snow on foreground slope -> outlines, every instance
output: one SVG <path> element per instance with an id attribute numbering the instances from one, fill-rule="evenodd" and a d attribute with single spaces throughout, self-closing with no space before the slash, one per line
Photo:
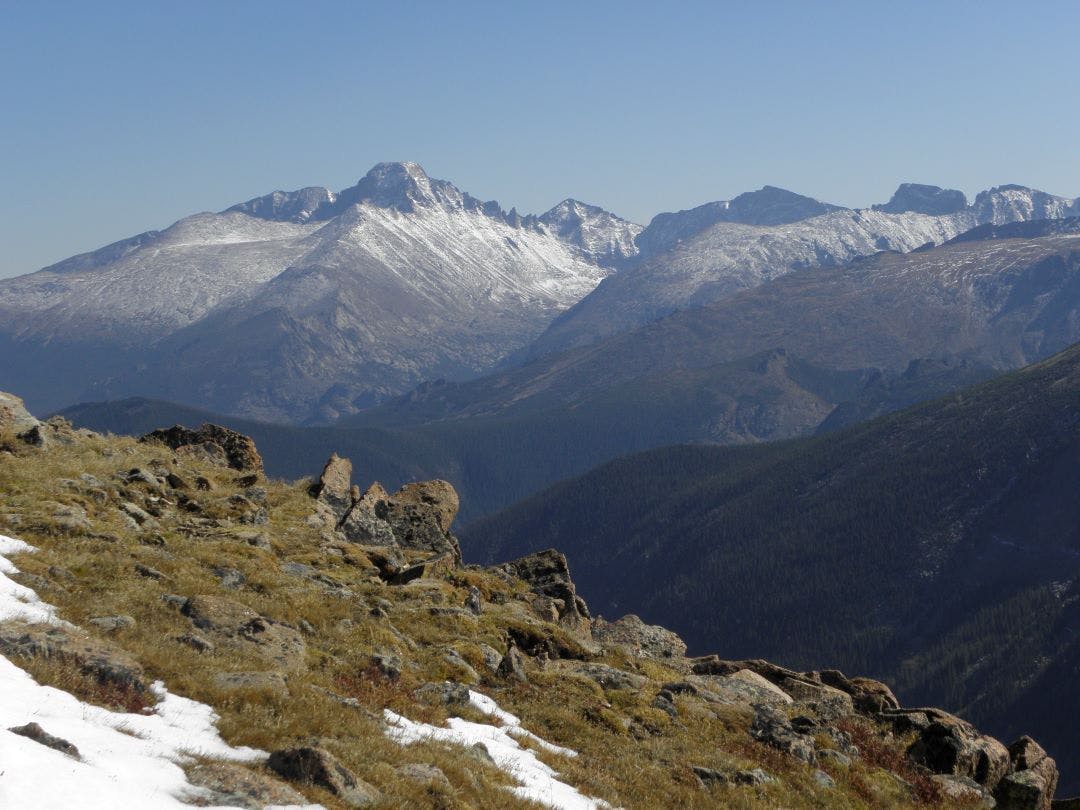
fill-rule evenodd
<path id="1" fill-rule="evenodd" d="M 577 752 L 548 742 L 523 728 L 516 716 L 499 708 L 491 698 L 470 689 L 470 704 L 503 724 L 499 726 L 477 723 L 454 717 L 448 719 L 446 728 L 411 721 L 388 709 L 383 712 L 388 723 L 387 736 L 403 745 L 428 741 L 448 743 L 469 747 L 478 743 L 483 745 L 497 766 L 517 780 L 521 785 L 510 789 L 516 796 L 559 810 L 602 810 L 612 806 L 603 800 L 586 796 L 571 786 L 558 780 L 556 771 L 538 759 L 532 751 L 521 746 L 515 738 L 528 740 L 545 751 L 569 757 L 577 757 Z"/>
<path id="2" fill-rule="evenodd" d="M 191 808 L 183 799 L 196 799 L 205 792 L 189 783 L 180 765 L 196 756 L 251 762 L 264 760 L 268 754 L 253 748 L 232 748 L 221 739 L 215 727 L 216 716 L 210 706 L 170 694 L 160 681 L 150 687 L 159 701 L 150 715 L 115 712 L 81 702 L 69 693 L 39 684 L 6 658 L 0 655 L 0 807 L 10 810 L 68 810 L 76 805 L 82 810 L 129 808 Z M 0 619 L 59 624 L 53 607 L 41 601 L 33 591 L 8 578 L 18 570 L 5 556 L 34 550 L 24 542 L 0 534 Z M 42 726 L 45 731 L 77 746 L 81 760 L 6 730 L 33 722 Z M 307 805 L 307 810 L 316 810 L 320 805 Z"/>

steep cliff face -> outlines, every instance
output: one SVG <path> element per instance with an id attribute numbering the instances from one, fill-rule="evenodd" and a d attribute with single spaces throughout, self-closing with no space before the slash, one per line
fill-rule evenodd
<path id="1" fill-rule="evenodd" d="M 157 431 L 138 441 L 74 429 L 61 419 L 30 423 L 15 397 L 0 397 L 0 556 L 0 717 L 16 734 L 5 743 L 22 764 L 5 795 L 28 807 L 52 794 L 39 773 L 50 757 L 67 757 L 65 790 L 88 789 L 102 779 L 157 808 L 196 796 L 219 807 L 319 803 L 325 807 L 402 806 L 526 806 L 534 800 L 555 808 L 909 806 L 990 803 L 1003 808 L 1048 808 L 1058 774 L 1053 758 L 1027 737 L 1007 747 L 953 715 L 934 709 L 902 709 L 886 684 L 829 670 L 800 672 L 758 660 L 692 657 L 677 634 L 631 615 L 611 622 L 593 614 L 562 553 L 550 549 L 487 568 L 461 565 L 451 527 L 459 505 L 453 488 L 441 481 L 416 482 L 392 494 L 334 455 L 317 478 L 290 484 L 264 478 L 251 440 L 215 425 Z M 144 764 L 137 776 L 104 753 L 121 726 L 146 729 L 128 748 Z M 200 721 L 183 742 L 144 744 L 180 709 Z M 197 737 L 203 759 L 185 757 Z"/>

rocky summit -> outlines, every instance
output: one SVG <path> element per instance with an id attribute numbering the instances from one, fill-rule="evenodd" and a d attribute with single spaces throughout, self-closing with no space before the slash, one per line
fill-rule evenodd
<path id="1" fill-rule="evenodd" d="M 444 481 L 417 481 L 390 493 L 347 459 L 332 455 L 318 475 L 291 483 L 266 478 L 251 439 L 215 425 L 158 430 L 137 440 L 72 429 L 64 420 L 36 421 L 12 395 L 0 394 L 0 595 L 2 677 L 24 689 L 35 683 L 55 686 L 78 704 L 83 726 L 0 695 L 0 714 L 20 755 L 63 757 L 89 776 L 104 762 L 97 739 L 83 728 L 98 713 L 134 728 L 170 714 L 179 699 L 205 714 L 220 740 L 197 757 L 176 755 L 184 776 L 171 788 L 179 799 L 217 806 L 438 807 L 654 808 L 659 807 L 995 807 L 1011 810 L 1051 810 L 1059 774 L 1053 756 L 1028 736 L 1005 744 L 939 708 L 903 708 L 887 684 L 829 669 L 797 671 L 763 660 L 731 660 L 720 654 L 690 656 L 678 635 L 636 616 L 596 617 L 574 582 L 565 556 L 554 548 L 490 566 L 464 565 L 452 528 L 459 506 L 456 490 Z"/>

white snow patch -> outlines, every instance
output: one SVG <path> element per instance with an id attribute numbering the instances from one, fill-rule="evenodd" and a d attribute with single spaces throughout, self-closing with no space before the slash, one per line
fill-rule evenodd
<path id="1" fill-rule="evenodd" d="M 82 810 L 114 810 L 118 808 L 183 809 L 192 807 L 182 800 L 208 796 L 207 792 L 188 783 L 181 765 L 197 756 L 253 763 L 266 759 L 266 752 L 246 747 L 231 747 L 221 739 L 216 729 L 217 716 L 211 707 L 170 693 L 160 681 L 150 687 L 160 701 L 148 715 L 116 712 L 81 702 L 71 694 L 39 683 L 5 657 L 0 656 L 0 807 L 16 810 L 67 810 L 76 806 Z M 41 601 L 33 591 L 11 580 L 8 575 L 19 571 L 5 556 L 35 550 L 21 540 L 0 535 L 0 618 L 58 624 L 55 608 Z M 35 721 L 47 732 L 78 747 L 81 761 L 9 731 Z M 320 805 L 308 805 L 293 810 L 316 810 Z"/>
<path id="2" fill-rule="evenodd" d="M 482 743 L 497 766 L 517 780 L 521 785 L 510 789 L 518 797 L 536 802 L 557 810 L 601 810 L 612 806 L 601 799 L 586 796 L 573 787 L 557 779 L 558 773 L 537 758 L 534 752 L 521 746 L 515 738 L 527 739 L 547 751 L 569 757 L 577 757 L 577 752 L 548 742 L 523 728 L 517 716 L 503 710 L 490 697 L 470 690 L 470 702 L 474 707 L 501 722 L 502 726 L 476 723 L 459 718 L 450 718 L 444 728 L 412 721 L 388 709 L 383 712 L 388 724 L 387 736 L 402 745 L 430 741 L 469 746 Z"/>

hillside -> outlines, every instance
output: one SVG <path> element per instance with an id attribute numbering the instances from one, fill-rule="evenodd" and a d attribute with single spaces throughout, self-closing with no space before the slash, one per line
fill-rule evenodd
<path id="1" fill-rule="evenodd" d="M 86 807 L 151 806 L 370 808 L 694 808 L 956 808 L 995 803 L 1003 810 L 1048 809 L 1058 776 L 1054 760 L 1029 737 L 1006 746 L 940 709 L 902 709 L 886 684 L 829 670 L 798 672 L 765 662 L 685 657 L 686 645 L 673 633 L 630 616 L 611 622 L 593 616 L 559 552 L 551 550 L 492 567 L 462 565 L 451 526 L 459 503 L 453 488 L 441 481 L 413 482 L 392 494 L 334 455 L 317 478 L 289 484 L 264 477 L 259 450 L 249 438 L 218 426 L 176 427 L 134 440 L 76 430 L 60 418 L 39 424 L 11 395 L 0 394 L 0 691 L 1 798 L 16 807 L 60 806 L 79 795 Z"/>
<path id="2" fill-rule="evenodd" d="M 674 447 L 616 460 L 467 528 L 462 546 L 468 559 L 489 560 L 552 546 L 565 550 L 581 587 L 601 614 L 630 610 L 677 630 L 696 651 L 719 648 L 732 657 L 767 656 L 798 668 L 825 657 L 843 668 L 866 672 L 896 684 L 901 699 L 939 704 L 973 718 L 1004 736 L 1022 731 L 1038 735 L 1063 762 L 1080 762 L 1080 707 L 1069 695 L 1078 676 L 1077 591 L 1080 583 L 1080 352 L 1077 344 L 1050 359 L 947 397 L 835 433 L 805 440 L 738 448 Z M 1062 783 L 1077 791 L 1080 774 L 1073 767 Z"/>

